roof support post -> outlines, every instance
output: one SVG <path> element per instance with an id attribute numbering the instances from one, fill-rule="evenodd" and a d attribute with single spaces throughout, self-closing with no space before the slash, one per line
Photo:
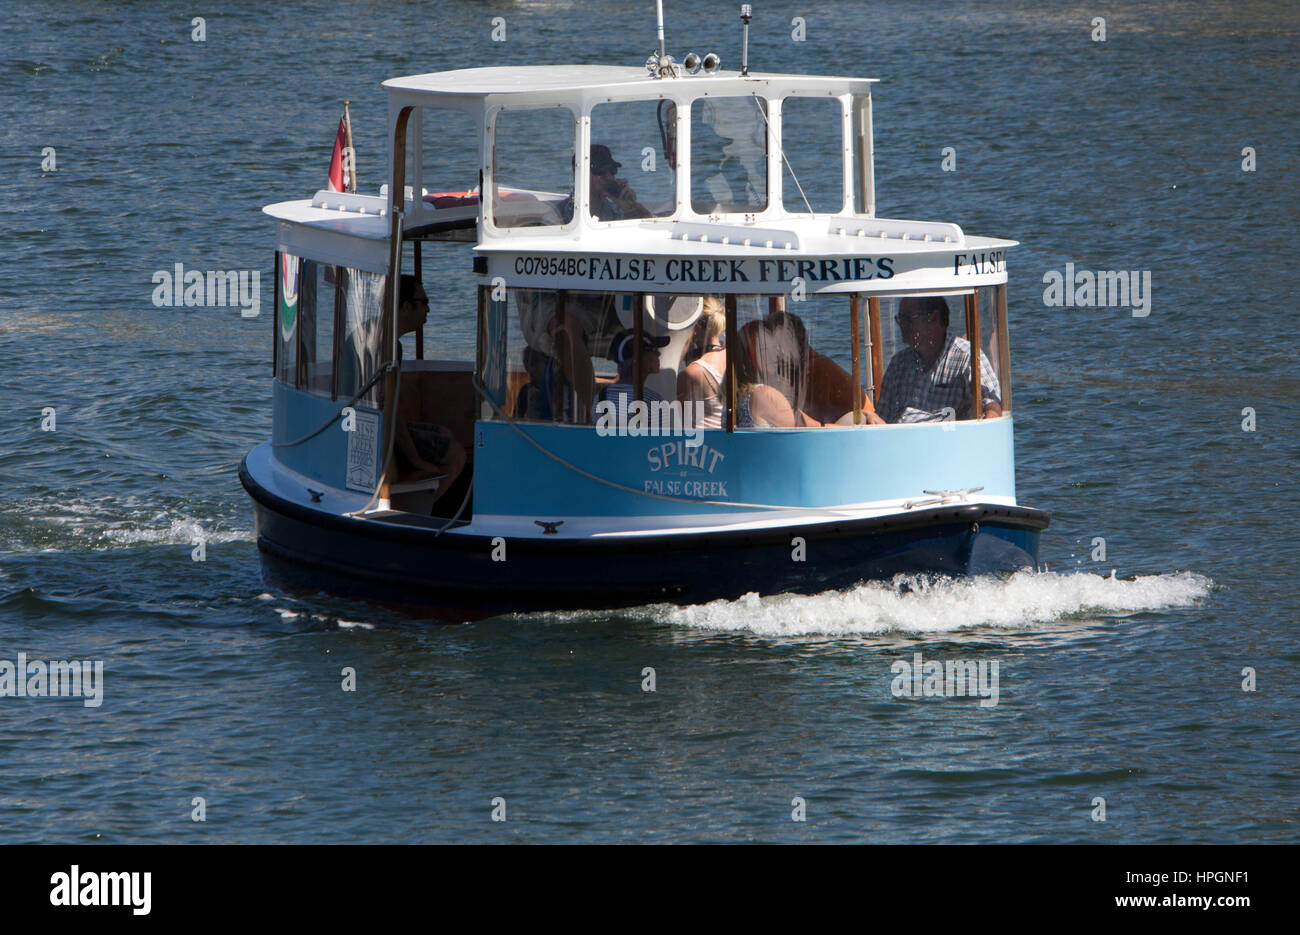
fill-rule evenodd
<path id="1" fill-rule="evenodd" d="M 996 320 L 994 324 L 998 338 L 999 378 L 1002 400 L 1002 412 L 1008 415 L 1011 411 L 1011 398 L 1012 394 L 1009 347 L 1009 326 L 1007 312 L 1006 283 L 995 286 Z"/>
<path id="2" fill-rule="evenodd" d="M 725 427 L 727 432 L 734 432 L 736 425 L 737 388 L 737 376 L 735 364 L 736 355 L 740 352 L 738 341 L 737 318 L 737 303 L 735 294 L 727 294 L 724 299 L 726 330 L 726 372 L 724 376 L 726 389 L 726 398 Z"/>
<path id="3" fill-rule="evenodd" d="M 643 391 L 645 376 L 642 360 L 642 345 L 644 333 L 644 310 L 646 298 L 645 293 L 634 293 L 633 298 L 633 335 L 634 339 L 633 378 L 633 399 L 640 402 L 643 398 Z"/>
<path id="4" fill-rule="evenodd" d="M 855 98 L 857 131 L 855 142 L 858 166 L 858 176 L 857 183 L 862 214 L 869 216 L 875 216 L 874 165 L 874 152 L 871 97 L 869 89 L 866 94 Z"/>
<path id="5" fill-rule="evenodd" d="M 413 273 L 418 281 L 423 285 L 421 241 L 417 239 L 413 243 Z M 415 350 L 417 360 L 424 360 L 424 347 L 423 324 L 416 327 Z"/>
<path id="6" fill-rule="evenodd" d="M 881 341 L 881 332 L 879 298 L 871 295 L 868 299 L 868 318 L 870 361 L 873 396 L 873 407 L 879 400 L 883 375 L 883 353 Z"/>
<path id="7" fill-rule="evenodd" d="M 981 356 L 980 317 L 978 290 L 966 296 L 967 335 L 970 346 L 972 387 L 971 392 L 972 419 L 982 419 L 983 415 L 981 373 L 980 374 Z"/>
<path id="8" fill-rule="evenodd" d="M 853 413 L 853 423 L 858 426 L 862 421 L 861 352 L 860 325 L 860 295 L 853 292 L 850 296 L 850 323 L 852 352 L 851 359 L 853 397 L 852 401 Z"/>
<path id="9" fill-rule="evenodd" d="M 406 144 L 406 128 L 413 107 L 408 106 L 401 109 L 397 115 L 392 136 L 392 160 L 389 189 L 390 203 L 389 266 L 386 320 L 388 327 L 381 329 L 385 337 L 381 350 L 381 358 L 386 364 L 395 360 L 398 338 L 398 314 L 400 302 L 400 279 L 404 208 Z M 383 462 L 378 497 L 380 509 L 389 509 L 390 499 L 393 441 L 395 436 L 397 412 L 396 404 L 397 386 L 400 375 L 391 369 L 385 376 Z"/>
<path id="10" fill-rule="evenodd" d="M 854 200 L 853 189 L 854 185 L 853 170 L 854 151 L 853 130 L 854 119 L 852 95 L 843 95 L 838 98 L 841 108 L 841 167 L 842 193 L 840 213 L 854 213 Z"/>

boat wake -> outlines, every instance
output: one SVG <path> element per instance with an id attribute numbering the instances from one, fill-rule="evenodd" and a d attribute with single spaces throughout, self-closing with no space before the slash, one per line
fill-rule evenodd
<path id="1" fill-rule="evenodd" d="M 55 498 L 21 501 L 8 510 L 0 511 L 0 550 L 14 552 L 69 551 L 96 551 L 143 545 L 191 545 L 200 540 L 210 544 L 255 540 L 252 530 L 239 528 L 240 518 L 203 517 L 192 515 L 193 504 L 183 498 L 146 501 L 135 497 L 104 496 L 97 498 Z"/>
<path id="2" fill-rule="evenodd" d="M 752 592 L 737 600 L 682 607 L 666 606 L 657 617 L 667 624 L 700 630 L 746 632 L 761 636 L 782 637 L 941 633 L 984 627 L 1015 630 L 1037 628 L 1044 624 L 1079 621 L 1191 606 L 1214 590 L 1213 580 L 1192 572 L 1150 575 L 1126 579 L 1084 573 L 1018 572 L 1006 578 L 992 577 L 930 580 L 902 575 L 889 582 L 872 582 L 847 591 L 806 596 L 789 594 L 761 597 Z"/>

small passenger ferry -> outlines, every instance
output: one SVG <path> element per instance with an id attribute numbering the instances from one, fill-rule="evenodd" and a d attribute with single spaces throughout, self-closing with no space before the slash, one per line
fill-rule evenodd
<path id="1" fill-rule="evenodd" d="M 247 454 L 239 475 L 253 502 L 265 572 L 278 584 L 356 596 L 455 621 L 513 611 L 682 603 L 788 591 L 814 593 L 901 574 L 972 575 L 1035 567 L 1046 514 L 1016 502 L 1006 288 L 1008 240 L 968 235 L 954 223 L 878 218 L 873 172 L 871 79 L 721 71 L 716 55 L 673 62 L 660 48 L 644 68 L 588 66 L 474 68 L 388 80 L 388 182 L 377 195 L 330 191 L 265 207 L 277 228 L 272 438 Z M 431 251 L 463 250 L 458 273 L 426 276 Z"/>

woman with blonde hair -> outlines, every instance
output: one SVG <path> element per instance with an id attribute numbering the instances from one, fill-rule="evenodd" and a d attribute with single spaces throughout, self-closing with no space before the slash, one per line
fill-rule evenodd
<path id="1" fill-rule="evenodd" d="M 723 340 L 726 326 L 725 308 L 721 299 L 714 295 L 703 298 L 703 309 L 696 326 L 702 338 L 701 355 L 681 371 L 677 379 L 677 398 L 683 403 L 703 402 L 703 416 L 696 425 L 702 428 L 721 429 L 724 409 L 722 382 L 726 369 L 726 351 Z"/>

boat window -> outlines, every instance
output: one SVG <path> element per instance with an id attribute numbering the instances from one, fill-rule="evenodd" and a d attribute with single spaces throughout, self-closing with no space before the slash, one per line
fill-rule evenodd
<path id="1" fill-rule="evenodd" d="M 700 312 L 701 297 L 655 296 L 621 293 L 510 289 L 505 303 L 489 304 L 487 314 L 495 319 L 483 330 L 490 341 L 505 344 L 502 353 L 483 348 L 484 385 L 506 415 L 521 420 L 592 425 L 594 404 L 606 399 L 616 402 L 636 398 L 636 378 L 641 377 L 641 400 L 675 400 L 677 368 L 693 334 L 693 325 Z M 642 356 L 640 373 L 623 340 L 635 333 L 634 312 L 643 309 L 642 332 L 648 344 L 657 344 L 655 360 Z M 496 361 L 506 361 L 503 373 Z M 619 355 L 626 357 L 620 368 Z"/>
<path id="2" fill-rule="evenodd" d="M 566 108 L 551 107 L 542 109 L 504 110 L 495 115 L 493 136 L 493 223 L 499 227 L 516 227 L 562 225 L 570 221 L 573 213 L 575 124 L 572 113 Z"/>
<path id="3" fill-rule="evenodd" d="M 766 102 L 756 96 L 702 98 L 691 105 L 691 194 L 693 210 L 701 214 L 758 212 L 766 208 L 768 202 Z"/>
<path id="4" fill-rule="evenodd" d="M 852 296 L 845 294 L 807 296 L 798 301 L 785 297 L 743 298 L 737 304 L 737 352 L 734 356 L 738 394 L 736 428 L 774 428 L 815 427 L 822 424 L 852 425 L 855 400 L 859 408 L 867 397 L 862 388 L 871 384 L 869 358 L 859 357 L 855 392 L 853 355 Z M 858 340 L 862 341 L 866 324 L 866 300 L 860 301 Z"/>
<path id="5" fill-rule="evenodd" d="M 840 101 L 831 97 L 792 97 L 783 98 L 781 114 L 781 135 L 784 209 L 793 213 L 839 213 L 843 204 L 843 133 Z"/>
<path id="6" fill-rule="evenodd" d="M 374 376 L 382 362 L 382 325 L 387 276 L 353 269 L 340 267 L 337 272 L 341 280 L 342 316 L 343 327 L 339 339 L 338 357 L 339 365 L 336 383 L 337 398 L 350 400 L 363 385 Z M 363 404 L 377 407 L 383 381 L 377 381 L 359 401 Z"/>
<path id="7" fill-rule="evenodd" d="M 300 288 L 302 269 L 302 258 L 281 251 L 277 256 L 277 274 L 276 353 L 277 367 L 276 378 L 285 385 L 293 387 L 298 385 L 299 365 L 300 358 L 301 332 L 299 328 Z"/>
<path id="8" fill-rule="evenodd" d="M 326 397 L 331 396 L 333 369 L 333 343 L 337 278 L 334 266 L 304 259 L 301 264 L 299 294 L 296 326 L 298 337 L 296 345 L 295 385 L 300 389 Z"/>
<path id="9" fill-rule="evenodd" d="M 1000 356 L 994 289 L 982 289 L 975 293 L 938 296 L 892 296 L 879 299 L 884 373 L 876 411 L 886 422 L 899 423 L 971 419 L 974 379 L 970 338 L 974 330 L 975 304 L 979 299 L 979 356 L 980 410 L 985 417 L 1000 415 L 1003 393 L 998 366 L 992 362 Z M 989 354 L 991 338 L 994 355 Z M 983 306 L 989 306 L 987 318 Z"/>
<path id="10" fill-rule="evenodd" d="M 676 107 L 670 100 L 607 103 L 594 106 L 591 116 L 590 213 L 594 219 L 607 221 L 641 217 L 662 217 L 674 214 L 676 194 Z"/>

